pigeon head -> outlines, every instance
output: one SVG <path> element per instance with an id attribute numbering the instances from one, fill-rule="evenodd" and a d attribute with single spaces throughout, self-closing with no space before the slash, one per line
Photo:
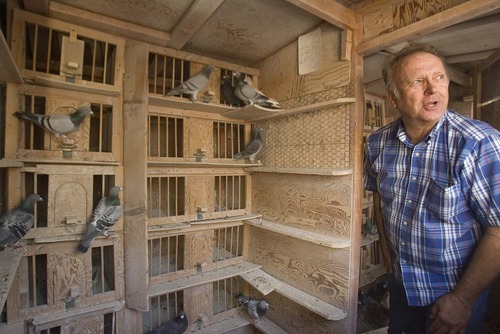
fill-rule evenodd
<path id="1" fill-rule="evenodd" d="M 33 212 L 33 209 L 36 202 L 43 201 L 42 197 L 40 195 L 36 194 L 30 194 L 21 204 L 21 206 L 20 206 L 23 211 L 29 212 Z"/>
<path id="2" fill-rule="evenodd" d="M 82 121 L 86 117 L 94 114 L 90 107 L 90 106 L 85 105 L 80 107 L 74 112 L 71 114 L 71 118 L 74 123 L 78 123 Z"/>

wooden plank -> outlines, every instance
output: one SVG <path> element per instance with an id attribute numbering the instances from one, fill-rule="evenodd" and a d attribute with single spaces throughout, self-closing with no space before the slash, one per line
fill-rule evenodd
<path id="1" fill-rule="evenodd" d="M 394 44 L 410 40 L 460 22 L 465 21 L 494 10 L 500 7 L 500 2 L 497 0 L 471 0 L 464 3 L 443 11 L 401 28 L 372 38 L 367 39 L 357 45 L 356 51 L 361 55 L 368 55 L 384 49 Z"/>
<path id="2" fill-rule="evenodd" d="M 336 237 L 328 236 L 321 234 L 308 231 L 301 229 L 288 226 L 261 219 L 252 219 L 244 221 L 245 223 L 255 227 L 260 228 L 298 239 L 317 244 L 323 246 L 336 249 L 341 248 L 348 248 L 351 244 L 350 240 Z"/>
<path id="3" fill-rule="evenodd" d="M 146 165 L 147 157 L 147 111 L 148 98 L 147 91 L 147 67 L 149 55 L 147 44 L 136 42 L 130 42 L 126 47 L 124 86 L 123 93 L 123 136 L 135 139 L 127 141 L 127 148 L 123 154 L 123 163 L 126 167 L 123 174 L 125 191 L 123 196 L 124 210 L 123 219 L 125 248 L 124 253 L 126 259 L 124 268 L 126 285 L 125 298 L 127 302 L 127 307 L 140 311 L 147 311 L 149 307 L 149 297 L 147 293 L 148 283 L 148 263 L 147 234 L 147 215 L 146 211 L 147 203 Z"/>
<path id="4" fill-rule="evenodd" d="M 32 320 L 32 324 L 41 330 L 44 324 L 48 324 L 55 321 L 59 321 L 70 318 L 76 319 L 81 316 L 85 317 L 94 315 L 113 312 L 117 312 L 123 309 L 124 305 L 124 301 L 120 300 L 106 302 L 90 306 L 70 309 L 63 311 L 65 312 L 53 313 L 48 315 L 44 315 L 39 317 L 34 317 Z"/>
<path id="5" fill-rule="evenodd" d="M 282 109 L 269 109 L 256 105 L 247 105 L 247 106 L 230 110 L 223 113 L 224 116 L 237 119 L 252 120 L 262 118 L 279 116 L 285 111 Z"/>
<path id="6" fill-rule="evenodd" d="M 217 322 L 208 326 L 203 327 L 195 332 L 201 334 L 219 334 L 223 333 L 232 332 L 240 328 L 250 325 L 250 321 L 238 315 L 233 316 L 222 321 Z"/>
<path id="7" fill-rule="evenodd" d="M 149 287 L 149 297 L 181 290 L 197 286 L 240 275 L 250 271 L 259 269 L 261 266 L 246 261 L 245 263 L 237 264 L 211 271 L 207 272 L 204 272 L 194 275 L 167 282 L 163 282 Z"/>
<path id="8" fill-rule="evenodd" d="M 14 59 L 9 48 L 7 41 L 6 41 L 3 33 L 0 33 L 0 82 L 7 82 L 20 84 L 24 82 L 21 76 L 20 72 Z"/>
<path id="9" fill-rule="evenodd" d="M 343 176 L 352 174 L 352 169 L 333 169 L 301 168 L 290 168 L 268 167 L 249 167 L 244 170 L 251 172 L 276 173 L 292 174 L 311 175 L 336 176 Z"/>
<path id="10" fill-rule="evenodd" d="M 500 60 L 500 49 L 498 49 L 485 60 L 479 64 L 478 71 L 481 72 L 487 69 L 494 64 L 499 60 Z"/>
<path id="11" fill-rule="evenodd" d="M 170 97 L 154 95 L 150 95 L 149 100 L 150 104 L 156 106 L 161 106 L 184 110 L 191 111 L 196 111 L 221 114 L 228 111 L 234 109 L 230 106 L 213 103 L 205 103 L 200 101 L 194 102 L 187 98 L 177 97 Z"/>
<path id="12" fill-rule="evenodd" d="M 181 19 L 175 26 L 174 30 L 171 33 L 171 38 L 167 46 L 177 49 L 181 49 L 191 38 L 205 23 L 224 1 L 225 0 L 213 0 L 209 1 L 199 0 L 195 0 Z"/>
<path id="13" fill-rule="evenodd" d="M 471 87 L 472 85 L 472 76 L 469 75 L 461 71 L 456 69 L 453 67 L 449 65 L 445 65 L 446 69 L 446 73 L 447 73 L 451 81 L 452 81 L 464 87 Z"/>
<path id="14" fill-rule="evenodd" d="M 231 223 L 232 222 L 245 221 L 250 219 L 254 219 L 262 217 L 262 215 L 260 214 L 251 214 L 249 215 L 237 216 L 209 219 L 193 221 L 190 222 L 191 225 L 198 225 L 213 224 L 217 224 L 227 222 Z"/>
<path id="15" fill-rule="evenodd" d="M 49 5 L 49 12 L 51 17 L 83 26 L 111 33 L 131 39 L 138 40 L 160 45 L 166 45 L 171 38 L 170 33 L 161 31 L 144 26 L 102 15 L 63 4 L 51 1 Z"/>
<path id="16" fill-rule="evenodd" d="M 264 295 L 268 294 L 275 290 L 277 286 L 281 285 L 281 282 L 265 272 L 261 268 L 253 271 L 245 273 L 240 275 L 243 279 Z"/>
<path id="17" fill-rule="evenodd" d="M 119 96 L 121 92 L 119 89 L 109 85 L 105 85 L 84 81 L 77 79 L 77 83 L 62 81 L 63 79 L 58 80 L 58 79 L 41 76 L 36 76 L 34 82 L 35 84 L 47 87 L 74 91 L 94 94 L 98 94 L 112 96 Z M 81 83 L 85 82 L 85 85 L 81 84 Z"/>
<path id="18" fill-rule="evenodd" d="M 285 334 L 289 333 L 277 325 L 269 319 L 265 317 L 260 319 L 260 321 L 255 322 L 255 327 L 262 332 L 266 334 Z"/>
<path id="19" fill-rule="evenodd" d="M 0 159 L 0 168 L 14 168 L 23 167 L 24 165 L 24 163 L 20 161 L 9 159 L 8 159 L 2 158 L 4 159 Z"/>
<path id="20" fill-rule="evenodd" d="M 357 27 L 354 12 L 353 10 L 346 7 L 336 1 L 318 0 L 287 0 L 287 1 L 308 12 L 338 27 L 343 28 L 356 29 Z"/>
<path id="21" fill-rule="evenodd" d="M 347 312 L 338 308 L 304 292 L 288 284 L 283 282 L 278 286 L 276 287 L 275 291 L 283 295 L 298 304 L 303 306 L 328 320 L 338 321 L 343 319 L 347 317 Z"/>
<path id="22" fill-rule="evenodd" d="M 0 310 L 2 310 L 6 302 L 11 287 L 18 268 L 22 252 L 19 250 L 9 249 L 0 252 Z"/>

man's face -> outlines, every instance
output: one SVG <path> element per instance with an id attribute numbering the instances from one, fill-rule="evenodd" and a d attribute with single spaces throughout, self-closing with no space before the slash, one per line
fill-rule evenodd
<path id="1" fill-rule="evenodd" d="M 432 127 L 442 116 L 446 112 L 449 97 L 448 93 L 449 81 L 444 67 L 440 59 L 436 56 L 432 54 L 422 52 L 411 55 L 405 58 L 395 70 L 395 84 L 399 92 L 399 96 L 395 96 L 392 92 L 388 92 L 388 99 L 400 112 L 405 126 L 409 126 Z"/>

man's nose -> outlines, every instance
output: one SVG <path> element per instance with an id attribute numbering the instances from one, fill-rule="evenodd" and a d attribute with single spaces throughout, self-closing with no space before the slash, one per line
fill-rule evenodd
<path id="1" fill-rule="evenodd" d="M 425 94 L 433 94 L 435 93 L 437 89 L 436 84 L 429 80 L 426 81 Z"/>

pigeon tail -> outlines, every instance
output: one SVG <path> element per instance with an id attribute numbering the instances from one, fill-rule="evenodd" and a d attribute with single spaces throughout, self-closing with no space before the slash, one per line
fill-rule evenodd
<path id="1" fill-rule="evenodd" d="M 94 230 L 93 232 L 87 234 L 82 238 L 78 247 L 77 248 L 78 251 L 82 253 L 86 253 L 90 247 L 91 244 L 94 240 L 99 234 L 99 232 L 98 230 Z"/>

